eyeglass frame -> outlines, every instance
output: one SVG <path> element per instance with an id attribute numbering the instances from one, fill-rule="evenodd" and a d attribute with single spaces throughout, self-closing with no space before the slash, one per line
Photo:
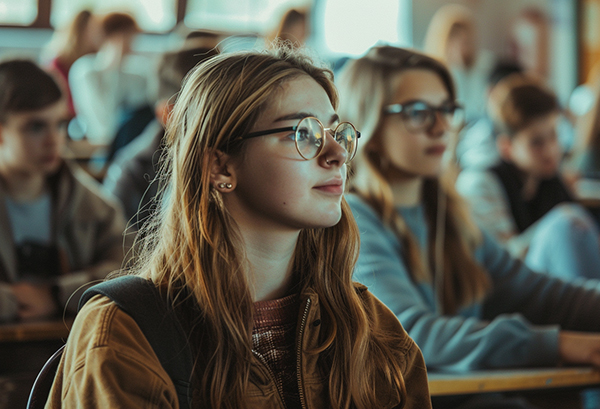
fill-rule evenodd
<path id="1" fill-rule="evenodd" d="M 392 115 L 397 114 L 402 114 L 405 107 L 418 103 L 420 103 L 427 106 L 427 108 L 435 113 L 445 114 L 443 105 L 441 106 L 433 106 L 424 101 L 420 100 L 413 100 L 403 104 L 397 103 L 384 106 L 383 111 L 384 114 Z M 465 109 L 463 105 L 458 102 L 452 102 L 454 111 L 453 110 L 453 114 L 458 110 L 462 111 L 464 115 Z M 436 115 L 433 122 L 427 127 L 423 127 L 423 130 L 428 130 L 436 124 L 437 120 L 437 115 Z M 450 126 L 450 129 L 456 129 L 461 127 L 456 127 Z M 464 117 L 462 122 L 464 123 Z"/>
<path id="2" fill-rule="evenodd" d="M 353 153 L 348 152 L 349 155 L 347 159 L 344 163 L 348 163 L 355 157 L 358 146 L 358 139 L 360 138 L 361 134 L 352 123 L 347 121 L 341 122 L 333 129 L 331 128 L 325 128 L 322 122 L 317 118 L 313 116 L 307 116 L 300 119 L 297 125 L 293 126 L 253 132 L 239 138 L 241 140 L 251 139 L 252 138 L 269 135 L 282 132 L 293 131 L 296 133 L 301 122 L 307 119 L 313 119 L 317 121 L 323 131 L 323 134 L 326 135 L 328 131 L 333 131 L 334 141 L 336 131 L 342 124 L 349 124 L 356 134 L 356 146 Z M 310 158 L 305 157 L 300 150 L 297 140 L 295 135 L 294 140 L 297 151 L 304 160 L 311 160 L 317 158 L 321 153 L 326 143 L 326 138 L 321 146 L 319 146 L 316 154 L 314 157 Z"/>

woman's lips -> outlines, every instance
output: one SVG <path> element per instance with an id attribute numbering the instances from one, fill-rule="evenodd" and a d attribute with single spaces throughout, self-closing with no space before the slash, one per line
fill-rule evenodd
<path id="1" fill-rule="evenodd" d="M 340 180 L 336 180 L 331 182 L 327 182 L 321 185 L 316 186 L 313 188 L 323 192 L 339 195 L 339 194 L 343 194 L 344 186 L 342 181 Z"/>

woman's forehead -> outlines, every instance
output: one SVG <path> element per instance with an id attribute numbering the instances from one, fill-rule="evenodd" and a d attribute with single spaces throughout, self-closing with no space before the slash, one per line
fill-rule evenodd
<path id="1" fill-rule="evenodd" d="M 283 83 L 280 88 L 266 104 L 257 122 L 267 124 L 275 122 L 278 119 L 284 117 L 290 117 L 294 114 L 299 113 L 308 113 L 323 121 L 329 122 L 335 112 L 328 95 L 324 88 L 308 75 L 303 75 Z"/>

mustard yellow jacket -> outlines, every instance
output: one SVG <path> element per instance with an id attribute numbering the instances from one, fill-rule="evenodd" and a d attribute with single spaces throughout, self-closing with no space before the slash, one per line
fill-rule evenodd
<path id="1" fill-rule="evenodd" d="M 152 348 L 133 319 L 106 297 L 98 295 L 90 300 L 79 313 L 72 328 L 46 407 L 47 409 L 70 408 L 179 408 L 176 390 L 169 376 L 162 367 Z M 356 286 L 365 303 L 368 312 L 376 328 L 397 334 L 400 340 L 392 352 L 400 362 L 408 396 L 404 408 L 409 409 L 431 408 L 425 364 L 420 350 L 406 333 L 393 313 L 361 285 Z M 309 292 L 302 295 L 297 340 L 300 352 L 298 357 L 300 368 L 299 385 L 303 408 L 328 408 L 327 381 L 317 367 L 318 355 L 306 353 L 318 345 L 320 326 L 320 310 L 318 297 L 315 293 Z M 272 409 L 285 407 L 267 367 L 256 358 L 251 365 L 252 376 L 247 395 L 248 408 Z M 396 408 L 400 402 L 400 391 L 391 389 L 386 383 L 375 380 L 376 392 L 379 399 L 377 409 Z"/>

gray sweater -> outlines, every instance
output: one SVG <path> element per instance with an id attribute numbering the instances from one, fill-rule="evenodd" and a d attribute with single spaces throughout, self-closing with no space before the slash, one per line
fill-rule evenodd
<path id="1" fill-rule="evenodd" d="M 488 272 L 492 281 L 492 289 L 484 301 L 463 308 L 454 316 L 444 316 L 437 313 L 437 302 L 432 284 L 425 282 L 417 283 L 412 279 L 404 259 L 402 245 L 391 229 L 384 225 L 374 210 L 357 195 L 346 195 L 358 224 L 361 240 L 360 253 L 354 276 L 356 280 L 368 286 L 369 290 L 393 311 L 409 334 L 421 349 L 429 368 L 459 371 L 490 368 L 542 366 L 554 366 L 559 362 L 558 345 L 558 329 L 600 331 L 600 282 L 579 280 L 568 283 L 546 275 L 534 272 L 513 257 L 485 233 L 482 244 L 475 250 L 475 258 Z M 423 250 L 427 252 L 427 224 L 422 206 L 410 208 L 398 208 Z"/>

